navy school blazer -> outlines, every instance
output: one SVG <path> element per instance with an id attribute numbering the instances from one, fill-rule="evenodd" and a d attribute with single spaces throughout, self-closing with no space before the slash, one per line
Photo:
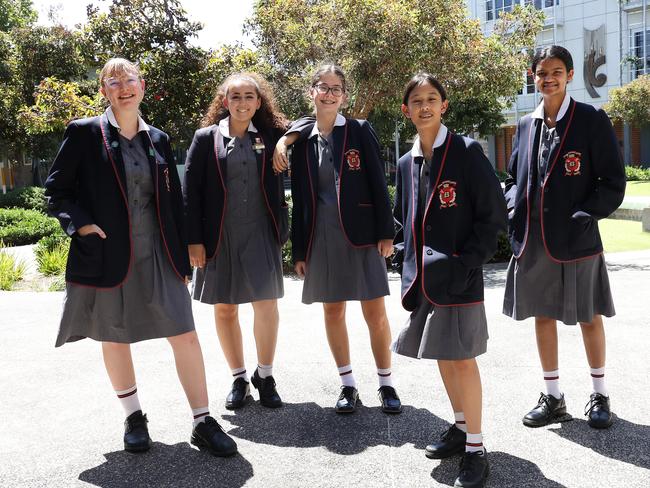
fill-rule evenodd
<path id="1" fill-rule="evenodd" d="M 550 156 L 547 174 L 542 184 L 539 209 L 543 244 L 548 256 L 555 262 L 568 262 L 588 258 L 602 253 L 603 249 L 597 221 L 610 215 L 621 203 L 624 196 L 626 183 L 624 166 L 611 122 L 604 111 L 571 99 L 567 112 L 556 124 L 560 142 Z M 506 181 L 505 195 L 509 212 L 509 237 L 515 257 L 520 258 L 526 246 L 530 216 L 530 200 L 533 189 L 531 165 L 537 164 L 542 120 L 528 115 L 520 118 L 513 141 L 513 150 L 508 166 L 509 177 Z"/>
<path id="2" fill-rule="evenodd" d="M 391 205 L 384 175 L 383 164 L 380 159 L 378 138 L 368 121 L 345 118 L 347 124 L 333 128 L 335 181 L 340 221 L 345 236 L 349 244 L 354 247 L 375 246 L 381 239 L 394 239 L 394 225 L 391 213 Z M 291 228 L 293 262 L 309 260 L 314 235 L 318 190 L 318 157 L 313 140 L 307 138 L 315 122 L 313 117 L 298 121 L 290 130 L 300 132 L 300 139 L 294 144 L 291 156 L 291 185 L 293 205 Z"/>
<path id="3" fill-rule="evenodd" d="M 109 288 L 120 286 L 128 276 L 132 261 L 131 223 L 128 205 L 125 169 L 119 144 L 118 130 L 110 124 L 105 115 L 71 122 L 66 129 L 63 141 L 45 184 L 49 213 L 58 219 L 65 232 L 72 238 L 66 269 L 66 282 L 100 288 Z M 137 136 L 145 146 L 154 184 L 156 209 L 163 245 L 170 263 L 179 279 L 184 280 L 191 272 L 184 235 L 182 201 L 180 184 L 167 134 L 149 125 L 150 132 L 141 131 Z M 89 224 L 96 224 L 106 233 L 106 239 L 101 239 L 96 233 L 82 237 L 77 234 L 78 228 Z"/>
<path id="4" fill-rule="evenodd" d="M 209 260 L 217 254 L 221 238 L 227 202 L 227 145 L 229 141 L 220 133 L 218 125 L 214 124 L 196 131 L 185 161 L 185 178 L 183 190 L 185 213 L 189 244 L 203 244 L 206 249 L 206 255 Z M 260 137 L 266 147 L 256 154 L 260 185 L 277 240 L 281 246 L 287 241 L 289 232 L 288 215 L 288 207 L 284 197 L 284 189 L 281 175 L 276 175 L 272 168 L 272 153 L 280 133 L 271 135 L 261 132 L 249 132 L 251 142 Z"/>
<path id="5" fill-rule="evenodd" d="M 497 234 L 506 229 L 506 208 L 502 190 L 491 164 L 476 141 L 448 132 L 445 143 L 434 152 L 424 214 L 419 225 L 417 215 L 421 158 L 413 158 L 410 151 L 401 157 L 398 163 L 396 178 L 396 198 L 393 217 L 401 228 L 395 241 L 403 239 L 404 253 L 402 276 L 402 306 L 409 311 L 416 309 L 418 291 L 435 306 L 449 306 L 468 305 L 482 302 L 484 297 L 482 265 L 493 256 L 497 248 Z"/>

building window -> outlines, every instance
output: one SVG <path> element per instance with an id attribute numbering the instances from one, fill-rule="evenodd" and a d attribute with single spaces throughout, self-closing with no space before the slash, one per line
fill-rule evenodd
<path id="1" fill-rule="evenodd" d="M 643 31 L 633 32 L 632 56 L 634 60 L 631 66 L 631 75 L 632 79 L 636 79 L 639 76 L 644 74 L 644 67 L 643 58 L 644 54 L 643 43 Z M 650 29 L 646 33 L 646 38 L 645 42 L 646 46 L 646 69 L 650 64 Z"/>
<path id="2" fill-rule="evenodd" d="M 502 13 L 512 11 L 515 5 L 534 5 L 536 9 L 540 10 L 544 8 L 552 7 L 555 5 L 559 5 L 559 0 L 486 0 L 485 4 L 486 14 L 486 21 L 497 20 Z"/>

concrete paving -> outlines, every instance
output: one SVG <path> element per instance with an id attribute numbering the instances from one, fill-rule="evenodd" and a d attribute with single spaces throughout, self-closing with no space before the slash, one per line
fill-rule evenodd
<path id="1" fill-rule="evenodd" d="M 224 410 L 223 403 L 231 379 L 217 341 L 210 306 L 194 303 L 194 312 L 206 362 L 212 412 L 238 443 L 241 454 L 229 459 L 216 459 L 190 446 L 190 413 L 175 373 L 171 351 L 164 339 L 133 345 L 140 399 L 149 418 L 154 447 L 147 453 L 135 456 L 122 451 L 122 413 L 104 371 L 99 344 L 88 340 L 53 348 L 63 293 L 0 292 L 0 386 L 0 487 L 243 487 L 413 487 L 453 485 L 459 458 L 437 461 L 424 458 L 423 449 L 453 418 L 435 363 L 394 357 L 394 378 L 405 407 L 401 416 L 386 417 L 378 408 L 376 378 L 367 333 L 358 304 L 349 304 L 348 319 L 354 368 L 364 405 L 354 416 L 337 416 L 332 408 L 338 393 L 338 375 L 326 343 L 320 306 L 300 304 L 301 281 L 286 278 L 286 296 L 280 303 L 281 331 L 274 375 L 286 407 L 273 412 L 255 403 L 235 413 Z M 524 428 L 520 419 L 536 402 L 543 385 L 537 358 L 532 319 L 519 324 L 500 314 L 506 266 L 490 265 L 486 272 L 486 306 L 490 328 L 488 352 L 479 359 L 484 385 L 484 434 L 492 469 L 488 487 L 650 487 L 650 384 L 649 347 L 650 251 L 608 255 L 608 264 L 618 316 L 606 321 L 608 340 L 608 381 L 616 423 L 607 432 L 589 429 L 582 415 L 592 387 L 578 327 L 560 326 L 560 375 L 573 421 L 538 429 Z M 399 281 L 393 276 L 387 304 L 394 335 L 399 331 L 408 315 L 399 304 Z M 251 372 L 255 364 L 251 306 L 240 307 L 244 336 L 247 366 Z"/>

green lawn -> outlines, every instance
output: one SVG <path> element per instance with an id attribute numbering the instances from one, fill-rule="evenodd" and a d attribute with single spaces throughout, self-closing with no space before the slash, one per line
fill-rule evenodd
<path id="1" fill-rule="evenodd" d="M 605 252 L 616 252 L 636 250 L 650 249 L 650 232 L 642 232 L 642 223 L 637 221 L 607 219 L 599 220 L 599 227 L 604 247 Z"/>
<path id="2" fill-rule="evenodd" d="M 626 188 L 626 193 L 625 191 L 626 196 L 650 196 L 650 181 L 628 181 Z"/>

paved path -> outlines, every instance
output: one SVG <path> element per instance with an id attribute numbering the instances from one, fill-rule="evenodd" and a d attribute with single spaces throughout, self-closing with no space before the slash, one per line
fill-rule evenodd
<path id="1" fill-rule="evenodd" d="M 453 418 L 434 362 L 394 357 L 394 376 L 405 407 L 403 415 L 391 418 L 379 412 L 374 369 L 367 334 L 357 303 L 349 306 L 348 317 L 354 367 L 365 407 L 350 417 L 337 416 L 331 409 L 338 392 L 337 373 L 327 348 L 320 307 L 299 304 L 301 282 L 285 279 L 286 296 L 281 302 L 281 329 L 275 375 L 286 406 L 278 411 L 265 410 L 257 402 L 234 414 L 223 409 L 223 401 L 231 381 L 215 336 L 210 306 L 195 304 L 194 313 L 206 360 L 212 411 L 239 443 L 240 455 L 230 459 L 215 459 L 189 446 L 190 422 L 188 408 L 175 375 L 171 352 L 164 339 L 137 344 L 133 348 L 141 400 L 150 420 L 154 448 L 144 455 L 130 455 L 121 450 L 122 411 L 112 392 L 102 364 L 98 343 L 87 340 L 53 349 L 62 293 L 0 292 L 0 413 L 0 487 L 60 487 L 83 486 L 118 487 L 163 487 L 413 487 L 453 485 L 459 458 L 437 461 L 425 459 L 422 449 Z M 524 428 L 519 418 L 534 405 L 542 387 L 531 321 L 516 323 L 500 314 L 505 272 L 503 265 L 489 267 L 486 274 L 486 304 L 491 336 L 487 353 L 480 360 L 485 396 L 484 432 L 492 466 L 489 487 L 650 487 L 650 420 L 646 416 L 650 395 L 649 337 L 650 251 L 608 255 L 610 274 L 618 315 L 607 321 L 608 345 L 608 380 L 617 421 L 609 431 L 594 431 L 587 426 L 582 413 L 590 391 L 590 380 L 578 327 L 561 326 L 561 380 L 574 421 L 535 430 Z M 394 334 L 408 317 L 398 304 L 399 281 L 393 280 L 387 305 Z M 253 370 L 255 362 L 250 307 L 241 307 L 248 369 Z"/>

